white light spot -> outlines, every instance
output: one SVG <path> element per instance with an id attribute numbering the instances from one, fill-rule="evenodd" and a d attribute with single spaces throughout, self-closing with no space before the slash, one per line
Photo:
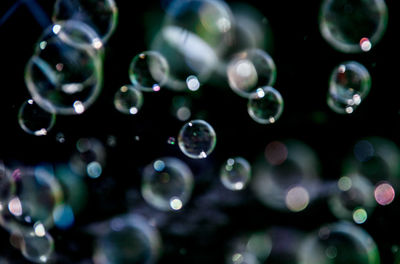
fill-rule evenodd
<path id="1" fill-rule="evenodd" d="M 81 104 L 83 103 L 79 101 L 75 101 L 73 105 L 74 109 L 77 114 L 82 114 L 85 110 L 85 108 L 83 104 Z"/>
<path id="2" fill-rule="evenodd" d="M 15 216 L 21 216 L 23 212 L 22 209 L 22 205 L 18 197 L 15 197 L 9 201 L 8 206 L 9 211 Z"/>
<path id="3" fill-rule="evenodd" d="M 138 113 L 138 109 L 135 107 L 131 107 L 129 111 L 130 113 L 130 114 L 134 115 Z"/>
<path id="4" fill-rule="evenodd" d="M 170 207 L 174 210 L 179 210 L 181 209 L 183 205 L 181 200 L 179 198 L 173 197 L 170 201 Z"/>
<path id="5" fill-rule="evenodd" d="M 61 30 L 61 26 L 57 24 L 55 24 L 52 29 L 53 33 L 57 35 L 60 31 Z"/>
<path id="6" fill-rule="evenodd" d="M 46 235 L 46 231 L 45 228 L 42 223 L 38 222 L 37 221 L 34 225 L 34 231 L 36 236 L 40 237 L 44 237 Z"/>
<path id="7" fill-rule="evenodd" d="M 188 89 L 192 91 L 197 91 L 200 87 L 200 83 L 197 77 L 193 75 L 191 75 L 187 77 L 186 82 Z"/>

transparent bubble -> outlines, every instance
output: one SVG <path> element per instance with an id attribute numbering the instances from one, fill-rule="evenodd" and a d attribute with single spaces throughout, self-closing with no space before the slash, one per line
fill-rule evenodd
<path id="1" fill-rule="evenodd" d="M 207 157 L 211 154 L 215 147 L 216 143 L 216 134 L 214 130 L 210 124 L 203 120 L 194 120 L 185 124 L 181 129 L 178 136 L 178 143 L 181 150 L 185 155 L 191 158 L 196 159 L 202 159 Z"/>
<path id="2" fill-rule="evenodd" d="M 194 76 L 198 81 L 199 85 L 205 82 L 216 67 L 218 63 L 218 56 L 226 50 L 225 48 L 231 40 L 232 32 L 233 18 L 230 9 L 223 1 L 215 0 L 205 0 L 183 1 L 177 0 L 172 2 L 169 6 L 163 26 L 152 42 L 150 49 L 158 51 L 163 55 L 171 66 L 169 78 L 166 87 L 175 90 L 188 90 L 187 80 L 189 76 Z"/>
<path id="3" fill-rule="evenodd" d="M 151 205 L 158 209 L 166 211 L 171 210 L 180 210 L 187 202 L 190 198 L 194 182 L 192 173 L 189 167 L 185 163 L 178 159 L 170 157 L 167 157 L 156 160 L 150 164 L 144 169 L 142 177 L 142 186 L 141 191 L 144 199 Z"/>
<path id="4" fill-rule="evenodd" d="M 369 93 L 371 86 L 371 78 L 367 69 L 362 65 L 354 61 L 348 61 L 341 64 L 335 68 L 331 74 L 329 86 L 328 101 L 328 105 L 334 112 L 342 114 L 351 114 L 362 102 Z"/>
<path id="5" fill-rule="evenodd" d="M 82 138 L 77 141 L 76 146 L 77 151 L 73 155 L 70 160 L 70 165 L 73 171 L 79 175 L 83 176 L 86 175 L 92 178 L 96 178 L 100 177 L 106 162 L 106 149 L 102 142 L 95 138 Z"/>
<path id="6" fill-rule="evenodd" d="M 54 251 L 54 240 L 51 235 L 47 232 L 43 231 L 44 232 L 29 232 L 23 236 L 23 240 L 21 246 L 21 253 L 26 259 L 35 263 L 47 263 L 51 256 Z"/>
<path id="7" fill-rule="evenodd" d="M 33 169 L 29 168 L 19 168 L 14 170 L 11 176 L 16 186 L 15 191 L 1 209 L 0 212 L 0 224 L 6 229 L 11 232 L 18 231 L 31 231 L 33 226 L 38 223 L 40 223 L 47 229 L 53 226 L 52 215 L 54 208 L 63 200 L 63 193 L 60 184 L 49 169 L 43 166 L 38 166 Z"/>
<path id="8" fill-rule="evenodd" d="M 42 136 L 47 135 L 48 131 L 50 131 L 55 124 L 56 116 L 54 113 L 50 113 L 45 111 L 41 108 L 31 99 L 29 99 L 22 104 L 19 111 L 18 117 L 18 121 L 21 128 L 26 132 L 33 135 L 38 136 Z"/>
<path id="9" fill-rule="evenodd" d="M 322 35 L 329 44 L 334 48 L 342 52 L 346 53 L 367 52 L 379 42 L 383 35 L 386 29 L 388 17 L 387 7 L 384 0 L 324 0 L 321 7 L 319 19 L 319 26 Z"/>
<path id="10" fill-rule="evenodd" d="M 127 215 L 112 218 L 106 227 L 102 228 L 98 231 L 102 233 L 98 239 L 96 249 L 93 258 L 95 264 L 121 264 L 126 263 L 149 264 L 156 263 L 161 249 L 161 239 L 157 230 L 153 227 L 149 225 L 147 220 L 138 215 Z"/>
<path id="11" fill-rule="evenodd" d="M 103 42 L 106 42 L 115 30 L 118 19 L 118 10 L 114 0 L 57 0 L 54 6 L 54 10 L 52 18 L 55 24 L 60 21 L 71 20 L 76 20 L 81 21 L 92 27 L 98 34 L 101 38 Z"/>
<path id="12" fill-rule="evenodd" d="M 276 76 L 276 67 L 274 62 L 270 55 L 264 51 L 259 49 L 251 49 L 234 55 L 227 67 L 227 75 L 230 87 L 234 92 L 243 97 L 249 98 L 251 94 L 255 93 L 259 87 L 266 86 L 272 86 L 275 84 Z"/>
<path id="13" fill-rule="evenodd" d="M 305 210 L 318 194 L 320 187 L 319 172 L 318 174 L 319 163 L 318 158 L 313 150 L 307 145 L 299 141 L 293 140 L 287 140 L 283 141 L 272 141 L 266 147 L 265 154 L 259 157 L 253 165 L 253 177 L 251 186 L 257 198 L 264 204 L 269 207 L 279 210 L 297 212 Z"/>
<path id="14" fill-rule="evenodd" d="M 256 92 L 250 95 L 248 103 L 248 112 L 251 118 L 258 123 L 263 124 L 271 124 L 276 122 L 280 117 L 283 111 L 284 105 L 283 99 L 280 93 L 275 89 L 268 86 L 256 89 Z"/>
<path id="15" fill-rule="evenodd" d="M 87 31 L 82 31 L 83 28 L 76 26 L 81 22 L 67 21 L 66 22 L 54 25 L 46 30 L 39 41 L 34 54 L 27 63 L 25 71 L 25 81 L 34 101 L 45 110 L 52 113 L 63 114 L 81 114 L 95 101 L 101 91 L 102 83 L 102 57 L 98 50 L 88 45 L 86 40 L 82 40 L 82 36 L 86 36 L 92 40 L 91 35 L 96 33 L 91 32 L 86 35 Z"/>
<path id="16" fill-rule="evenodd" d="M 250 180 L 251 176 L 251 167 L 248 161 L 241 157 L 234 157 L 236 158 L 231 158 L 226 161 L 221 168 L 220 174 L 220 178 L 222 183 L 227 189 L 235 191 L 244 189 L 247 185 Z"/>
<path id="17" fill-rule="evenodd" d="M 135 56 L 132 61 L 129 68 L 129 76 L 132 83 L 138 89 L 144 91 L 152 91 L 157 92 L 166 83 L 168 79 L 169 69 L 169 65 L 166 59 L 159 52 L 155 51 L 145 51 Z"/>
<path id="18" fill-rule="evenodd" d="M 114 100 L 114 105 L 117 110 L 122 113 L 127 114 L 134 115 L 138 113 L 141 108 L 143 104 L 143 94 L 137 88 L 136 90 L 136 86 L 128 85 L 124 85 L 115 93 Z"/>
<path id="19" fill-rule="evenodd" d="M 323 226 L 316 232 L 308 236 L 301 244 L 299 250 L 299 264 L 326 264 L 330 263 L 345 264 L 349 263 L 360 264 L 380 264 L 380 258 L 377 246 L 371 236 L 365 231 L 356 225 L 346 222 L 340 222 Z"/>

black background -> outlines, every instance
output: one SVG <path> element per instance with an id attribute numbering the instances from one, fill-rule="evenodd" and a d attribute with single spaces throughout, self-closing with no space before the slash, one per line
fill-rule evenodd
<path id="1" fill-rule="evenodd" d="M 172 213 L 171 219 L 185 224 L 196 212 L 197 201 L 212 188 L 241 201 L 236 207 L 215 203 L 209 206 L 217 209 L 230 219 L 220 226 L 212 214 L 197 222 L 194 231 L 184 236 L 173 235 L 167 228 L 161 230 L 164 242 L 164 252 L 160 263 L 223 263 L 227 241 L 241 233 L 277 225 L 289 226 L 310 232 L 324 223 L 335 221 L 323 199 L 299 214 L 277 212 L 263 207 L 248 190 L 238 194 L 222 190 L 218 176 L 219 165 L 231 156 L 242 156 L 252 161 L 263 151 L 267 143 L 276 140 L 291 138 L 302 140 L 315 150 L 321 162 L 321 178 L 328 180 L 340 177 L 342 160 L 357 140 L 369 136 L 382 136 L 399 144 L 398 44 L 395 40 L 398 22 L 392 1 L 388 1 L 389 21 L 386 33 L 380 43 L 369 52 L 361 54 L 344 54 L 336 51 L 323 40 L 318 29 L 319 1 L 247 1 L 267 17 L 274 34 L 272 55 L 277 66 L 277 81 L 275 86 L 281 93 L 285 101 L 284 113 L 276 124 L 268 126 L 257 124 L 247 114 L 247 101 L 235 95 L 227 85 L 217 86 L 205 83 L 198 92 L 186 94 L 192 98 L 192 119 L 201 116 L 213 126 L 217 133 L 217 146 L 212 155 L 205 160 L 197 161 L 185 157 L 176 145 L 166 144 L 169 137 L 176 137 L 183 123 L 172 116 L 170 111 L 172 99 L 177 93 L 166 90 L 156 93 L 144 93 L 144 106 L 137 116 L 124 116 L 113 108 L 113 95 L 120 86 L 129 83 L 128 68 L 131 59 L 137 54 L 148 49 L 149 26 L 157 27 L 162 21 L 161 4 L 157 1 L 132 1 L 118 0 L 119 24 L 105 49 L 104 84 L 102 93 L 94 105 L 81 116 L 58 116 L 55 127 L 46 137 L 37 137 L 26 134 L 18 125 L 17 116 L 21 103 L 30 97 L 24 82 L 24 68 L 43 29 L 23 4 L 0 28 L 0 159 L 11 162 L 17 160 L 29 165 L 45 161 L 56 163 L 67 161 L 74 149 L 76 140 L 82 137 L 96 137 L 105 143 L 110 134 L 118 139 L 116 147 L 107 147 L 107 166 L 99 180 L 87 179 L 90 192 L 87 209 L 77 217 L 76 226 L 67 232 L 55 229 L 51 231 L 56 241 L 56 249 L 60 256 L 59 263 L 84 263 L 90 259 L 92 248 L 91 238 L 81 231 L 90 223 L 104 220 L 138 206 L 143 210 L 146 206 L 139 196 L 126 200 L 126 192 L 135 194 L 140 185 L 140 174 L 142 167 L 158 157 L 173 155 L 183 160 L 193 169 L 197 183 L 192 199 L 181 212 Z M 354 60 L 366 65 L 372 77 L 372 89 L 366 100 L 352 115 L 337 115 L 326 106 L 326 96 L 329 74 L 341 61 Z M 391 248 L 398 243 L 399 204 L 397 200 L 389 206 L 377 209 L 363 226 L 377 242 L 383 263 L 393 263 Z M 25 263 L 18 251 L 9 244 L 8 234 L 0 229 L 0 255 L 12 256 L 15 263 Z M 36 0 L 48 16 L 52 13 L 53 0 Z M 0 15 L 5 13 L 15 2 L 8 0 L 0 2 Z M 66 142 L 62 144 L 56 141 L 56 136 L 60 131 L 65 135 Z M 161 214 L 148 207 L 146 213 Z"/>

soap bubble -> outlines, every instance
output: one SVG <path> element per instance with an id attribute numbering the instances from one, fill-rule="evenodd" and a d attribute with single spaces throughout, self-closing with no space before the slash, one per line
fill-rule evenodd
<path id="1" fill-rule="evenodd" d="M 117 25 L 118 15 L 118 10 L 114 0 L 57 0 L 54 6 L 54 12 L 52 18 L 55 24 L 56 22 L 68 20 L 76 20 L 81 21 L 90 26 L 101 36 L 103 42 L 107 41 L 114 31 Z"/>
<path id="2" fill-rule="evenodd" d="M 22 104 L 19 111 L 18 117 L 18 121 L 21 128 L 26 132 L 33 135 L 38 136 L 42 136 L 47 135 L 48 131 L 50 131 L 55 124 L 56 116 L 54 113 L 50 113 L 45 111 L 41 108 L 31 99 L 29 99 Z"/>
<path id="3" fill-rule="evenodd" d="M 276 122 L 280 117 L 283 111 L 284 105 L 283 99 L 280 93 L 272 87 L 266 86 L 261 88 L 258 88 L 256 92 L 250 95 L 248 103 L 248 112 L 251 118 L 258 123 L 263 124 L 271 124 Z"/>
<path id="4" fill-rule="evenodd" d="M 153 227 L 149 225 L 147 220 L 138 215 L 127 215 L 116 217 L 110 220 L 106 227 L 98 231 L 101 233 L 97 241 L 97 245 L 93 259 L 95 264 L 120 264 L 124 263 L 141 264 L 151 264 L 156 263 L 160 253 L 161 245 L 161 239 L 157 230 Z"/>
<path id="5" fill-rule="evenodd" d="M 26 259 L 35 263 L 47 263 L 51 256 L 54 251 L 54 240 L 48 232 L 45 231 L 40 233 L 36 232 L 29 232 L 23 235 L 23 238 L 21 246 L 21 253 Z"/>
<path id="6" fill-rule="evenodd" d="M 220 178 L 222 183 L 227 189 L 235 191 L 244 189 L 247 185 L 250 180 L 251 176 L 251 169 L 250 165 L 247 160 L 241 157 L 234 157 L 236 158 L 231 158 L 226 161 L 223 165 L 220 172 Z"/>
<path id="7" fill-rule="evenodd" d="M 124 85 L 115 93 L 114 100 L 114 105 L 117 110 L 122 113 L 127 114 L 134 115 L 138 113 L 141 108 L 143 104 L 143 94 L 137 88 L 136 90 L 136 86 L 128 85 Z"/>
<path id="8" fill-rule="evenodd" d="M 347 222 L 339 222 L 332 224 L 323 226 L 316 232 L 308 236 L 301 244 L 299 250 L 299 264 L 326 264 L 330 263 L 345 264 L 349 263 L 360 264 L 380 264 L 380 258 L 378 248 L 373 239 L 368 233 L 359 227 Z"/>
<path id="9" fill-rule="evenodd" d="M 270 55 L 264 51 L 259 49 L 253 49 L 244 51 L 237 54 L 233 57 L 227 67 L 227 75 L 230 87 L 234 92 L 243 97 L 249 98 L 251 94 L 255 93 L 258 88 L 264 86 L 272 86 L 275 84 L 276 74 L 276 67 L 274 62 Z"/>
<path id="10" fill-rule="evenodd" d="M 56 24 L 46 30 L 39 41 L 34 54 L 27 63 L 25 73 L 25 81 L 34 101 L 45 110 L 52 113 L 63 114 L 81 114 L 95 101 L 101 90 L 102 82 L 102 59 L 99 50 L 87 44 L 83 37 L 86 36 L 90 39 L 93 32 L 86 34 L 87 31 L 80 31 L 84 28 L 79 27 L 79 22 L 67 21 L 62 23 Z"/>
<path id="11" fill-rule="evenodd" d="M 215 0 L 203 0 L 183 1 L 177 0 L 170 3 L 163 26 L 153 40 L 150 49 L 158 51 L 163 55 L 171 66 L 169 78 L 166 87 L 175 90 L 187 90 L 187 79 L 190 75 L 196 77 L 200 85 L 207 80 L 212 72 L 216 67 L 218 63 L 218 56 L 226 50 L 226 46 L 231 42 L 232 33 L 233 17 L 229 8 L 223 1 Z"/>
<path id="12" fill-rule="evenodd" d="M 212 126 L 203 120 L 194 120 L 185 124 L 181 129 L 178 136 L 178 143 L 181 150 L 185 155 L 191 158 L 196 159 L 202 159 L 207 157 L 211 154 L 215 147 L 216 143 L 216 134 Z"/>
<path id="13" fill-rule="evenodd" d="M 63 200 L 63 194 L 61 186 L 50 170 L 43 166 L 38 166 L 33 169 L 29 168 L 19 168 L 14 170 L 11 177 L 14 182 L 15 180 L 15 191 L 0 210 L 0 224 L 10 232 L 32 230 L 32 228 L 35 224 L 40 223 L 47 229 L 53 226 L 52 215 L 54 209 Z"/>
<path id="14" fill-rule="evenodd" d="M 371 78 L 367 69 L 359 63 L 354 61 L 349 61 L 340 64 L 333 71 L 330 78 L 328 98 L 328 105 L 334 112 L 342 114 L 351 114 L 358 107 L 368 94 L 371 87 Z"/>
<path id="15" fill-rule="evenodd" d="M 167 157 L 156 160 L 144 168 L 142 179 L 142 186 L 141 191 L 144 199 L 151 205 L 158 209 L 166 211 L 171 210 L 180 210 L 187 202 L 190 198 L 194 182 L 192 173 L 189 167 L 185 163 L 178 159 L 170 157 Z"/>
<path id="16" fill-rule="evenodd" d="M 324 0 L 321 7 L 319 19 L 319 26 L 322 35 L 331 46 L 340 51 L 346 53 L 367 52 L 380 41 L 387 27 L 388 14 L 387 7 L 384 0 Z"/>
<path id="17" fill-rule="evenodd" d="M 77 174 L 82 176 L 86 175 L 92 178 L 98 178 L 101 174 L 106 162 L 106 151 L 105 147 L 102 142 L 95 138 L 82 138 L 77 141 L 76 146 L 77 151 L 73 154 L 70 160 L 70 165 L 73 171 Z"/>
<path id="18" fill-rule="evenodd" d="M 132 83 L 138 89 L 144 91 L 159 91 L 162 86 L 167 82 L 168 78 L 169 70 L 169 66 L 167 60 L 159 52 L 155 51 L 145 51 L 135 56 L 132 61 L 129 68 L 129 76 Z"/>

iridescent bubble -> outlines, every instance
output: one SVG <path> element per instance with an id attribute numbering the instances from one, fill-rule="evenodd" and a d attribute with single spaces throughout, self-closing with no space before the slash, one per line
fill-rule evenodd
<path id="1" fill-rule="evenodd" d="M 25 81 L 29 91 L 34 101 L 45 110 L 52 113 L 63 114 L 81 114 L 95 101 L 101 91 L 102 83 L 102 58 L 99 52 L 100 46 L 97 50 L 95 45 L 88 45 L 86 40 L 81 39 L 85 36 L 92 41 L 96 39 L 91 36 L 96 33 L 87 31 L 88 29 L 80 27 L 80 22 L 72 21 L 67 21 L 62 23 L 56 24 L 46 30 L 40 38 L 34 54 L 27 63 L 25 71 Z"/>
<path id="2" fill-rule="evenodd" d="M 66 20 L 76 20 L 81 21 L 92 27 L 98 34 L 101 38 L 103 42 L 107 41 L 114 31 L 117 25 L 118 17 L 118 10 L 114 0 L 57 0 L 54 6 L 54 10 L 52 18 L 55 23 Z"/>
<path id="3" fill-rule="evenodd" d="M 166 157 L 157 160 L 145 167 L 142 177 L 142 185 L 141 190 L 143 198 L 151 205 L 156 208 L 163 211 L 174 210 L 180 210 L 187 202 L 190 198 L 194 182 L 192 173 L 189 167 L 185 163 L 178 159 L 170 157 Z"/>
<path id="4" fill-rule="evenodd" d="M 35 224 L 40 223 L 47 229 L 53 226 L 52 214 L 54 209 L 63 199 L 63 194 L 61 186 L 50 170 L 44 166 L 38 166 L 33 169 L 27 168 L 19 168 L 14 170 L 11 176 L 16 185 L 15 193 L 11 195 L 11 196 L 0 211 L 0 224 L 6 229 L 11 232 L 30 231 Z"/>
<path id="5" fill-rule="evenodd" d="M 388 17 L 387 7 L 384 0 L 324 0 L 321 7 L 319 19 L 319 27 L 322 35 L 329 44 L 334 48 L 342 52 L 346 53 L 367 52 L 380 41 L 386 29 Z"/>
<path id="6" fill-rule="evenodd" d="M 196 159 L 203 159 L 207 157 L 211 154 L 215 147 L 216 143 L 216 134 L 212 126 L 203 120 L 194 120 L 185 124 L 181 129 L 178 136 L 178 143 L 181 150 L 185 155 L 191 158 Z"/>
<path id="7" fill-rule="evenodd" d="M 271 124 L 276 122 L 280 117 L 283 111 L 284 105 L 283 99 L 280 93 L 272 87 L 266 86 L 256 90 L 256 92 L 250 95 L 248 103 L 248 112 L 251 118 L 258 123 L 263 124 Z"/>
<path id="8" fill-rule="evenodd" d="M 374 195 L 376 202 L 381 205 L 389 205 L 394 200 L 395 196 L 395 192 L 392 186 L 388 183 L 382 182 L 384 183 L 381 183 L 375 188 Z"/>
<path id="9" fill-rule="evenodd" d="M 359 63 L 354 61 L 348 61 L 341 64 L 335 68 L 331 74 L 329 86 L 328 100 L 327 98 L 328 105 L 334 112 L 342 114 L 351 114 L 359 106 L 369 93 L 371 86 L 371 78 L 367 69 Z"/>
<path id="10" fill-rule="evenodd" d="M 163 26 L 152 42 L 151 49 L 158 51 L 163 55 L 171 66 L 170 71 L 170 75 L 166 87 L 175 90 L 188 90 L 187 79 L 190 76 L 195 76 L 200 85 L 205 82 L 216 67 L 218 63 L 218 56 L 226 51 L 226 47 L 231 40 L 232 34 L 233 17 L 229 8 L 225 2 L 217 0 L 202 0 L 184 1 L 176 0 L 169 5 L 166 18 Z"/>
<path id="11" fill-rule="evenodd" d="M 149 225 L 147 220 L 138 215 L 126 215 L 112 218 L 106 227 L 99 231 L 101 234 L 97 241 L 96 249 L 93 258 L 94 264 L 121 264 L 126 263 L 139 264 L 151 264 L 156 263 L 160 253 L 161 245 L 161 239 L 159 233 L 154 227 Z"/>
<path id="12" fill-rule="evenodd" d="M 167 61 L 162 54 L 156 51 L 145 51 L 135 56 L 132 61 L 129 68 L 129 76 L 132 83 L 138 89 L 144 91 L 152 91 L 157 92 L 167 82 L 169 73 L 169 65 Z"/>
<path id="13" fill-rule="evenodd" d="M 356 225 L 346 222 L 339 222 L 332 224 L 323 226 L 316 232 L 308 236 L 301 244 L 298 252 L 299 264 L 326 264 L 331 263 L 346 264 L 350 263 L 355 264 L 380 264 L 380 258 L 378 248 L 373 239 L 368 233 Z"/>
<path id="14" fill-rule="evenodd" d="M 143 96 L 140 90 L 136 89 L 137 86 L 128 85 L 124 85 L 115 93 L 114 100 L 114 105 L 117 110 L 122 113 L 127 114 L 134 115 L 138 113 L 141 108 L 143 104 Z"/>
<path id="15" fill-rule="evenodd" d="M 251 167 L 248 161 L 241 157 L 234 157 L 236 158 L 231 158 L 226 161 L 221 168 L 220 173 L 220 178 L 222 183 L 227 189 L 235 191 L 241 190 L 245 188 L 250 180 L 251 176 Z"/>
<path id="16" fill-rule="evenodd" d="M 248 98 L 259 89 L 257 88 L 264 86 L 272 86 L 275 84 L 276 76 L 276 67 L 274 61 L 267 52 L 259 49 L 252 49 L 250 50 L 244 51 L 234 55 L 227 67 L 227 75 L 230 87 L 234 92 L 243 97 Z"/>
<path id="17" fill-rule="evenodd" d="M 74 172 L 82 176 L 86 175 L 92 178 L 99 178 L 105 166 L 106 158 L 106 149 L 102 142 L 97 139 L 93 138 L 82 138 L 77 141 L 76 146 L 77 150 L 70 160 L 70 165 Z"/>
<path id="18" fill-rule="evenodd" d="M 21 128 L 26 132 L 33 135 L 38 136 L 42 136 L 47 135 L 48 131 L 50 131 L 55 124 L 56 116 L 54 113 L 50 113 L 45 111 L 41 108 L 31 99 L 29 99 L 22 104 L 19 111 L 18 117 L 18 121 Z"/>
<path id="19" fill-rule="evenodd" d="M 49 260 L 54 250 L 54 240 L 50 234 L 44 230 L 39 232 L 29 232 L 23 236 L 23 240 L 21 246 L 21 253 L 26 259 L 35 263 L 47 263 Z"/>

